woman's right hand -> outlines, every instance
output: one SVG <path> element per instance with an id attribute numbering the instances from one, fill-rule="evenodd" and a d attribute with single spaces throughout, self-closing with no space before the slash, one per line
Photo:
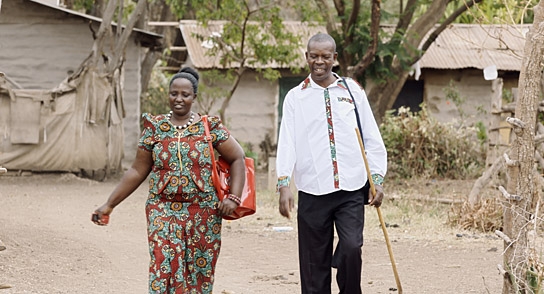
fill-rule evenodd
<path id="1" fill-rule="evenodd" d="M 107 204 L 103 204 L 103 205 L 96 209 L 93 214 L 92 218 L 92 222 L 96 224 L 97 225 L 103 226 L 107 225 L 109 220 L 109 216 L 113 210 L 113 208 Z"/>
<path id="2" fill-rule="evenodd" d="M 219 203 L 218 209 L 221 216 L 227 216 L 232 214 L 238 206 L 235 202 L 225 197 L 225 199 Z"/>

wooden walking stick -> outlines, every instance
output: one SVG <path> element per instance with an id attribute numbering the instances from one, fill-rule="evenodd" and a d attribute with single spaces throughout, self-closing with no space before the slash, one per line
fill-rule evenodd
<path id="1" fill-rule="evenodd" d="M 398 291 L 399 294 L 402 294 L 402 288 L 399 276 L 397 271 L 396 264 L 393 253 L 389 238 L 384 220 L 381 211 L 380 207 L 376 207 L 379 219 L 384 236 L 393 270 Z M 370 174 L 370 170 L 363 143 L 359 130 L 356 127 L 355 131 L 357 135 L 359 143 L 363 157 L 368 178 L 370 185 L 370 190 L 373 197 L 377 196 L 374 184 L 372 178 Z"/>

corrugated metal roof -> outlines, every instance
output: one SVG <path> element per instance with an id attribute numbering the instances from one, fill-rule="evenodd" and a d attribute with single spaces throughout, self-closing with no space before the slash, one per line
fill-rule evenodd
<path id="1" fill-rule="evenodd" d="M 530 25 L 517 26 L 505 25 L 474 25 L 456 24 L 450 26 L 439 35 L 435 41 L 424 54 L 420 61 L 420 68 L 450 69 L 473 68 L 482 69 L 491 65 L 496 65 L 498 70 L 515 71 L 520 71 L 523 54 L 525 39 L 525 33 L 529 30 Z"/>
<path id="2" fill-rule="evenodd" d="M 521 70 L 521 60 L 523 55 L 524 37 L 531 25 L 518 26 L 496 25 L 475 25 L 455 24 L 450 26 L 440 34 L 424 55 L 420 61 L 420 68 L 449 69 L 476 68 L 481 69 L 491 65 L 496 65 L 498 70 L 517 71 Z M 204 36 L 210 36 L 214 33 L 221 33 L 224 21 L 211 21 L 206 28 L 193 20 L 182 20 L 180 24 L 180 29 L 188 51 L 189 57 L 194 67 L 202 69 L 223 68 L 219 57 L 209 56 L 206 41 L 198 40 L 197 35 Z M 306 50 L 306 42 L 313 34 L 326 31 L 325 26 L 311 25 L 305 23 L 287 20 L 284 24 L 286 29 L 300 36 L 299 58 L 293 64 L 301 68 L 306 65 L 304 54 Z M 289 68 L 289 66 L 270 63 L 260 67 Z"/>
<path id="3" fill-rule="evenodd" d="M 197 36 L 210 36 L 214 34 L 222 32 L 222 28 L 225 23 L 224 21 L 210 21 L 206 27 L 193 20 L 181 20 L 179 26 L 188 51 L 189 57 L 194 67 L 200 69 L 223 68 L 219 56 L 212 56 L 208 54 L 209 49 L 207 47 L 212 46 L 210 42 L 200 40 Z M 299 36 L 300 36 L 299 52 L 298 57 L 292 65 L 302 68 L 307 64 L 304 55 L 306 49 L 306 42 L 311 36 L 319 32 L 327 32 L 323 26 L 311 25 L 306 23 L 291 21 L 285 21 L 284 25 L 287 30 Z M 271 68 L 287 68 L 292 67 L 289 65 L 272 62 L 265 65 L 256 65 L 262 68 L 266 67 Z M 234 67 L 238 64 L 231 64 L 230 66 Z"/>
<path id="4" fill-rule="evenodd" d="M 97 17 L 69 9 L 55 5 L 50 3 L 52 1 L 29 0 L 32 2 L 51 8 L 57 10 L 62 11 L 69 14 L 83 18 L 97 22 L 102 22 L 102 19 Z M 133 28 L 133 31 L 150 36 L 154 38 L 162 38 L 163 36 L 150 31 L 143 30 L 138 28 Z M 117 26 L 116 22 L 112 22 L 112 25 Z M 124 24 L 122 27 L 125 28 Z"/>

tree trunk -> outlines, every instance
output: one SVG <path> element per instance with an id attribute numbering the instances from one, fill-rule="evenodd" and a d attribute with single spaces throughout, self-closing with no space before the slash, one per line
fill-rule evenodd
<path id="1" fill-rule="evenodd" d="M 381 13 L 381 0 L 372 0 L 371 15 L 370 34 L 372 38 L 372 41 L 364 55 L 358 63 L 352 68 L 353 74 L 349 71 L 341 68 L 343 72 L 347 72 L 350 77 L 361 76 L 366 68 L 373 62 L 376 54 L 379 40 L 380 23 Z M 345 60 L 343 65 L 351 64 L 351 60 Z"/>
<path id="2" fill-rule="evenodd" d="M 402 62 L 412 64 L 418 61 L 440 33 L 460 15 L 475 4 L 483 0 L 475 0 L 464 2 L 445 20 L 437 26 L 445 14 L 446 9 L 451 0 L 438 0 L 432 1 L 425 12 L 413 21 L 413 15 L 419 5 L 418 1 L 409 0 L 401 15 L 393 36 L 388 42 L 392 48 L 403 47 L 401 51 L 405 52 L 410 56 Z M 383 65 L 392 68 L 391 73 L 392 78 L 386 78 L 385 82 L 374 87 L 368 95 L 373 109 L 374 115 L 378 122 L 382 121 L 386 111 L 392 107 L 408 76 L 409 69 L 401 67 L 398 63 L 397 56 L 383 58 Z M 340 52 L 338 60 L 342 74 L 347 75 L 357 80 L 361 79 L 367 67 L 375 59 L 375 42 L 372 42 L 365 50 L 365 55 L 355 64 L 350 63 L 355 59 L 353 55 L 347 52 Z M 351 41 L 354 30 L 349 27 L 335 30 L 332 19 L 330 9 L 323 9 L 329 34 L 334 35 L 339 35 L 342 41 L 342 49 L 353 45 Z M 380 1 L 372 1 L 372 11 L 371 34 L 375 36 L 380 13 Z M 342 11 L 336 5 L 338 16 L 345 16 Z M 422 48 L 422 41 L 427 37 L 429 37 Z M 322 4 L 328 2 L 321 0 L 315 2 Z"/>
<path id="3" fill-rule="evenodd" d="M 242 65 L 237 71 L 234 82 L 233 83 L 229 92 L 225 98 L 224 99 L 220 108 L 218 112 L 223 123 L 227 124 L 226 110 L 228 107 L 231 99 L 241 80 L 242 76 L 245 71 L 246 68 Z"/>
<path id="4" fill-rule="evenodd" d="M 162 40 L 162 48 L 150 48 L 146 53 L 141 65 L 141 79 L 142 83 L 141 88 L 141 93 L 142 97 L 146 93 L 153 70 L 157 62 L 162 56 L 164 48 L 170 48 L 172 45 L 179 29 L 177 26 L 173 28 L 171 27 L 160 26 L 154 29 L 154 32 L 164 36 Z M 176 21 L 177 17 L 173 14 L 169 5 L 168 5 L 163 1 L 159 2 L 154 2 L 149 4 L 150 6 L 147 17 L 151 19 L 157 19 L 163 21 Z"/>
<path id="5" fill-rule="evenodd" d="M 391 109 L 406 80 L 409 75 L 409 71 L 402 66 L 396 58 L 391 63 L 391 77 L 387 78 L 385 82 L 373 87 L 368 95 L 373 111 L 375 117 L 378 123 L 381 123 L 387 110 Z M 402 45 L 411 57 L 414 63 L 421 58 L 421 53 L 413 48 L 418 48 L 427 33 L 433 29 L 443 15 L 448 3 L 448 0 L 441 0 L 437 1 L 433 1 L 425 13 L 413 23 L 405 34 L 406 39 Z M 399 42 L 396 39 L 390 42 Z"/>
<path id="6" fill-rule="evenodd" d="M 126 24 L 117 39 L 114 50 L 112 53 L 113 58 L 112 62 L 108 65 L 107 70 L 108 73 L 112 73 L 116 70 L 120 68 L 124 62 L 126 53 L 126 48 L 128 41 L 133 29 L 140 19 L 141 17 L 145 15 L 147 0 L 138 0 L 137 4 L 130 16 Z M 122 1 L 119 6 L 122 7 Z"/>
<path id="7" fill-rule="evenodd" d="M 369 101 L 372 107 L 373 112 L 376 120 L 379 125 L 383 120 L 384 116 L 387 110 L 391 109 L 396 99 L 403 87 L 405 82 L 410 74 L 404 71 L 400 66 L 392 67 L 392 71 L 396 74 L 392 75 L 396 78 L 388 78 L 383 84 L 377 85 L 372 88 L 368 94 Z"/>
<path id="8" fill-rule="evenodd" d="M 94 0 L 94 4 L 92 10 L 91 8 L 90 14 L 97 17 L 102 18 L 104 14 L 104 10 L 106 9 L 107 5 L 105 0 Z"/>
<path id="9" fill-rule="evenodd" d="M 504 215 L 504 234 L 512 240 L 511 244 L 505 243 L 504 265 L 507 272 L 504 279 L 503 294 L 518 293 L 534 293 L 528 282 L 528 271 L 532 266 L 531 260 L 540 260 L 539 256 L 534 251 L 530 244 L 531 239 L 534 233 L 532 230 L 535 225 L 531 223 L 538 199 L 534 176 L 535 140 L 536 121 L 540 96 L 541 66 L 544 54 L 544 0 L 535 7 L 535 17 L 534 24 L 526 38 L 524 55 L 519 82 L 519 96 L 516 106 L 515 116 L 522 124 L 514 124 L 514 131 L 516 135 L 509 157 L 518 164 L 508 166 L 509 180 L 507 187 L 508 192 L 520 197 L 519 201 L 510 199 L 505 202 Z"/>

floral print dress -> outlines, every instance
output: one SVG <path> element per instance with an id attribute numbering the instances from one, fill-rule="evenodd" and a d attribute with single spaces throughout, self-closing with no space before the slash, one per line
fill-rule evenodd
<path id="1" fill-rule="evenodd" d="M 138 147 L 153 153 L 153 163 L 149 184 L 149 194 L 146 204 L 149 250 L 151 257 L 149 271 L 149 293 L 212 293 L 215 267 L 220 250 L 221 242 L 221 218 L 218 214 L 218 201 L 211 177 L 211 161 L 209 145 L 205 139 L 203 122 L 200 120 L 181 130 L 176 129 L 165 115 L 153 116 L 144 112 L 143 117 L 144 126 Z M 209 117 L 210 131 L 214 147 L 226 141 L 231 136 L 218 117 Z"/>

